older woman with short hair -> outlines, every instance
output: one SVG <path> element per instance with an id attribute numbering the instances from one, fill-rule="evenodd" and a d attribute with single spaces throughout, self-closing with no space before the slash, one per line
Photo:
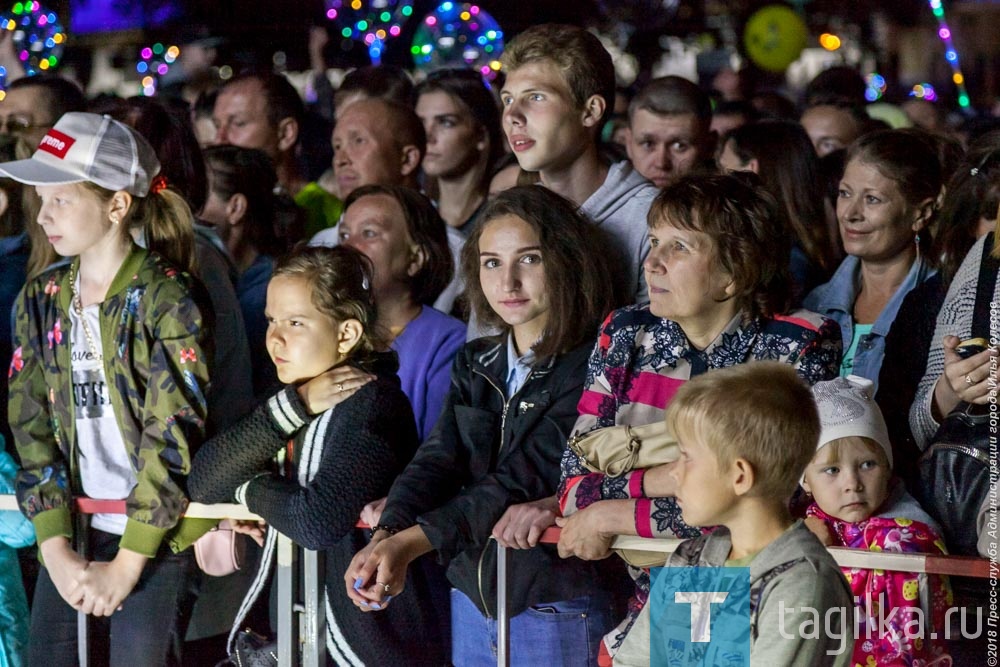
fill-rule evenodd
<path id="1" fill-rule="evenodd" d="M 752 174 L 686 177 L 662 190 L 648 213 L 651 250 L 643 266 L 651 303 L 614 310 L 605 321 L 589 363 L 588 381 L 579 405 L 579 417 L 572 432 L 577 435 L 616 425 L 643 425 L 658 421 L 679 387 L 694 375 L 750 361 L 770 360 L 788 363 L 810 384 L 836 377 L 840 361 L 840 336 L 835 323 L 808 311 L 787 312 L 789 240 L 775 203 Z M 559 546 L 561 555 L 590 559 L 607 557 L 613 535 L 690 538 L 700 533 L 682 522 L 666 466 L 634 471 L 615 477 L 590 472 L 569 448 L 563 454 L 560 505 L 566 517 Z M 650 583 L 648 570 L 629 568 L 638 588 L 627 618 L 604 639 L 605 654 L 615 654 L 648 596 Z"/>

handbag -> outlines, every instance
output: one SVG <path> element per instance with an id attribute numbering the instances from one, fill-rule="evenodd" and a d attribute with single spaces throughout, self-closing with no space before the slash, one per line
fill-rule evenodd
<path id="1" fill-rule="evenodd" d="M 635 427 L 627 425 L 608 427 L 596 430 L 581 436 L 573 436 L 567 446 L 576 454 L 587 469 L 616 477 L 636 469 L 648 468 L 678 460 L 680 456 L 678 442 L 668 431 L 664 419 L 653 423 Z M 659 552 L 630 549 L 615 549 L 619 556 L 633 567 L 644 568 L 663 566 L 667 555 Z"/>
<path id="2" fill-rule="evenodd" d="M 221 663 L 219 667 L 223 665 L 239 667 L 277 667 L 278 663 L 277 652 L 277 643 L 247 628 L 237 633 L 234 642 L 233 650 L 229 658 Z"/>
<path id="3" fill-rule="evenodd" d="M 990 440 L 997 437 L 996 426 L 991 429 L 989 408 L 962 402 L 944 419 L 919 461 L 918 499 L 926 510 L 939 522 L 951 553 L 961 555 L 977 555 L 977 539 L 975 519 L 990 489 Z M 990 256 L 994 238 L 992 232 L 985 243 L 978 280 L 972 330 L 972 335 L 989 339 L 989 309 L 995 287 L 1000 261 Z"/>
<path id="4" fill-rule="evenodd" d="M 616 426 L 598 429 L 583 435 L 571 437 L 567 446 L 578 456 L 585 467 L 594 472 L 600 472 L 613 477 L 617 477 L 636 469 L 647 468 L 675 461 L 679 458 L 678 442 L 667 430 L 665 421 L 661 420 L 650 424 L 635 427 L 630 425 Z"/>
<path id="5" fill-rule="evenodd" d="M 230 575 L 240 569 L 245 561 L 245 550 L 246 546 L 244 538 L 234 530 L 229 519 L 223 519 L 218 525 L 214 527 L 195 542 L 194 547 L 195 558 L 198 566 L 205 574 L 218 577 Z"/>

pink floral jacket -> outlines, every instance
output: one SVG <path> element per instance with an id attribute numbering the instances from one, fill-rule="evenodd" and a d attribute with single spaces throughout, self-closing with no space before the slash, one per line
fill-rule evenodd
<path id="1" fill-rule="evenodd" d="M 919 667 L 951 664 L 944 638 L 945 615 L 953 600 L 951 587 L 947 577 L 917 573 L 849 568 L 842 568 L 855 599 L 857 631 L 852 664 L 863 667 L 892 666 Z M 856 524 L 830 517 L 814 502 L 807 510 L 807 516 L 820 518 L 829 527 L 837 545 L 855 549 L 904 553 L 947 554 L 943 539 L 927 524 L 904 518 L 872 517 Z"/>

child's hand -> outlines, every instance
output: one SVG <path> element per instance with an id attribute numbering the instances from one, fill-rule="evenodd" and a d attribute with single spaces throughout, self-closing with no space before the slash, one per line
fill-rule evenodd
<path id="1" fill-rule="evenodd" d="M 266 522 L 262 521 L 248 521 L 227 519 L 231 528 L 235 532 L 247 535 L 253 539 L 259 546 L 263 547 L 266 528 Z"/>
<path id="2" fill-rule="evenodd" d="M 833 535 L 825 521 L 817 517 L 811 516 L 804 519 L 805 526 L 821 541 L 824 546 L 831 546 L 835 544 Z"/>
<path id="3" fill-rule="evenodd" d="M 340 366 L 323 373 L 308 381 L 298 388 L 298 394 L 305 405 L 308 412 L 313 415 L 319 414 L 334 407 L 354 394 L 362 387 L 375 378 L 375 376 L 349 366 Z"/>
<path id="4" fill-rule="evenodd" d="M 41 544 L 40 548 L 45 566 L 54 585 L 62 598 L 73 608 L 79 610 L 85 593 L 80 585 L 80 581 L 89 563 L 76 553 L 71 547 L 67 538 L 59 536 L 50 538 Z"/>
<path id="5" fill-rule="evenodd" d="M 131 593 L 138 581 L 148 558 L 135 552 L 121 548 L 113 561 L 107 562 L 90 562 L 81 580 L 81 585 L 84 595 L 83 601 L 79 609 L 85 613 L 97 616 L 110 616 L 119 609 L 127 596 Z"/>
<path id="6" fill-rule="evenodd" d="M 371 527 L 375 527 L 379 524 L 381 515 L 386 505 L 387 497 L 373 501 L 365 505 L 362 510 L 360 516 L 360 521 Z"/>

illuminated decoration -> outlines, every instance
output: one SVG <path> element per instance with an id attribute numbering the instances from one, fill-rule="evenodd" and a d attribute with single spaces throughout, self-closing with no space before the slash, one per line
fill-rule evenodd
<path id="1" fill-rule="evenodd" d="M 938 36 L 944 44 L 946 58 L 952 70 L 952 80 L 958 90 L 958 105 L 964 109 L 970 109 L 970 99 L 965 84 L 965 80 L 960 67 L 958 53 L 952 39 L 952 32 L 946 22 L 944 9 L 942 5 L 942 0 L 929 0 L 930 8 L 938 23 Z M 927 100 L 925 96 L 919 98 Z M 922 85 L 927 87 L 927 83 Z"/>
<path id="2" fill-rule="evenodd" d="M 180 55 L 180 49 L 175 45 L 166 46 L 162 43 L 156 43 L 151 46 L 143 47 L 140 52 L 140 58 L 136 66 L 136 71 L 140 77 L 142 92 L 143 96 L 151 96 L 155 95 L 160 79 L 167 74 L 170 68 Z"/>
<path id="3" fill-rule="evenodd" d="M 413 0 L 325 0 L 325 17 L 339 27 L 338 32 L 343 39 L 361 42 L 367 47 L 372 64 L 380 64 L 386 41 L 401 34 L 403 25 L 413 13 Z"/>
<path id="4" fill-rule="evenodd" d="M 802 18 L 788 6 L 775 4 L 763 7 L 749 17 L 743 35 L 745 48 L 750 59 L 762 69 L 773 72 L 782 72 L 800 56 L 808 41 L 808 29 Z"/>
<path id="5" fill-rule="evenodd" d="M 493 80 L 501 68 L 499 59 L 504 47 L 503 32 L 492 16 L 478 6 L 470 3 L 457 3 L 449 0 L 442 3 L 422 20 L 416 31 L 410 51 L 417 69 L 427 72 L 444 67 L 465 67 L 477 70 L 487 80 Z"/>
<path id="6" fill-rule="evenodd" d="M 915 84 L 910 92 L 908 96 L 915 98 L 924 100 L 928 102 L 934 102 L 938 100 L 938 97 L 936 92 L 932 85 L 928 83 Z"/>
<path id="7" fill-rule="evenodd" d="M 829 51 L 837 51 L 841 46 L 841 39 L 836 35 L 828 33 L 823 33 L 819 39 L 820 45 L 825 49 Z"/>
<path id="8" fill-rule="evenodd" d="M 866 85 L 865 97 L 868 102 L 874 102 L 878 100 L 883 96 L 887 89 L 887 85 L 884 77 L 877 73 L 872 73 L 865 77 Z"/>
<path id="9" fill-rule="evenodd" d="M 0 28 L 13 33 L 12 38 L 14 51 L 29 76 L 51 70 L 56 67 L 61 59 L 67 36 L 56 14 L 44 8 L 36 1 L 14 3 L 10 11 L 0 15 Z"/>

